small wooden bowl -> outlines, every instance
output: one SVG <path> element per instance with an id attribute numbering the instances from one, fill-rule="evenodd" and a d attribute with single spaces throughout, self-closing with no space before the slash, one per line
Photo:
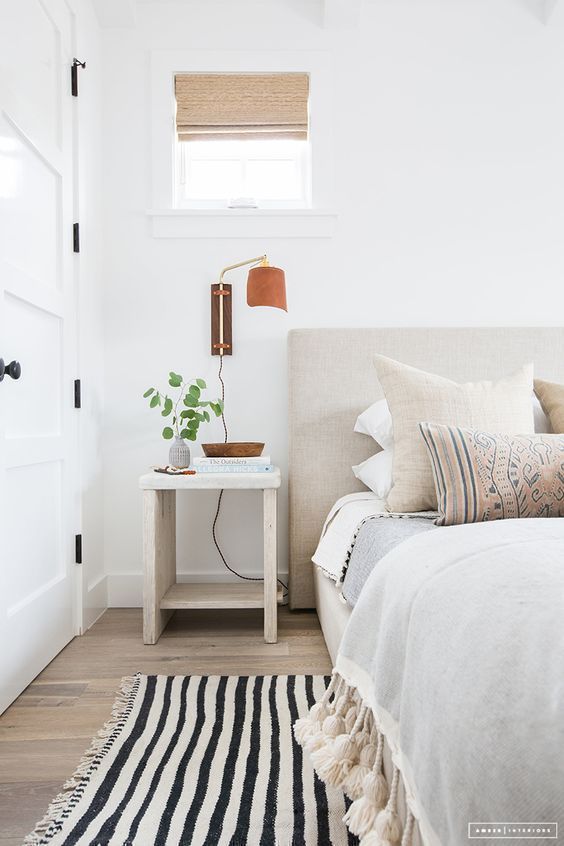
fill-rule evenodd
<path id="1" fill-rule="evenodd" d="M 206 457 L 239 457 L 243 458 L 256 457 L 260 456 L 264 448 L 264 443 L 254 442 L 230 442 L 226 443 L 212 443 L 202 444 L 203 451 Z"/>

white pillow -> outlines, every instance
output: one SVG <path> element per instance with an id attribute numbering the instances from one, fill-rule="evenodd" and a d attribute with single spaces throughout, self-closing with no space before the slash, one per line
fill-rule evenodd
<path id="1" fill-rule="evenodd" d="M 366 410 L 358 416 L 355 424 L 354 431 L 371 436 L 384 449 L 393 447 L 393 431 L 391 414 L 386 399 L 382 399 L 374 403 Z"/>
<path id="2" fill-rule="evenodd" d="M 354 431 L 371 436 L 384 449 L 392 449 L 394 442 L 392 420 L 387 401 L 383 399 L 373 404 L 357 418 Z M 550 423 L 537 397 L 533 394 L 532 402 L 533 406 L 534 426 L 535 433 L 553 433 Z"/>
<path id="3" fill-rule="evenodd" d="M 352 467 L 355 476 L 361 481 L 380 498 L 385 500 L 389 494 L 392 484 L 392 473 L 393 449 L 386 449 L 369 458 L 360 464 Z"/>

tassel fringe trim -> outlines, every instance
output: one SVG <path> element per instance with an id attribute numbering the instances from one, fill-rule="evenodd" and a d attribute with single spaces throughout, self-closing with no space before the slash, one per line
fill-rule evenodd
<path id="1" fill-rule="evenodd" d="M 386 779 L 383 768 L 384 736 L 377 726 L 371 709 L 364 705 L 357 690 L 347 684 L 335 670 L 330 684 L 321 700 L 312 707 L 308 715 L 294 723 L 294 733 L 296 740 L 308 753 L 319 778 L 330 786 L 341 788 L 353 801 L 343 819 L 349 830 L 360 838 L 360 846 L 411 846 L 415 820 L 409 808 L 403 831 L 397 805 L 400 771 L 394 764 L 390 786 Z"/>
<path id="2" fill-rule="evenodd" d="M 92 776 L 119 736 L 133 708 L 140 685 L 141 677 L 139 673 L 133 676 L 122 678 L 111 713 L 111 717 L 93 739 L 89 748 L 83 756 L 77 768 L 69 780 L 64 784 L 60 793 L 51 803 L 44 817 L 36 826 L 33 832 L 24 839 L 24 846 L 45 846 L 62 828 L 64 822 L 82 797 Z"/>

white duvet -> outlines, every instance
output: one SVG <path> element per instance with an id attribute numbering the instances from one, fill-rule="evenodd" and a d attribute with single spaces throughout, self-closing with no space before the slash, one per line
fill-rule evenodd
<path id="1" fill-rule="evenodd" d="M 408 539 L 382 559 L 367 581 L 344 635 L 336 668 L 370 706 L 407 784 L 409 804 L 418 820 L 425 843 L 458 846 L 467 843 L 468 822 L 557 821 L 564 832 L 564 519 L 506 520 L 445 528 Z"/>
<path id="2" fill-rule="evenodd" d="M 357 533 L 363 521 L 368 517 L 386 512 L 386 503 L 369 490 L 343 496 L 334 504 L 325 521 L 317 548 L 312 558 L 313 562 L 330 578 L 337 583 L 341 582 L 345 572 L 347 560 Z"/>

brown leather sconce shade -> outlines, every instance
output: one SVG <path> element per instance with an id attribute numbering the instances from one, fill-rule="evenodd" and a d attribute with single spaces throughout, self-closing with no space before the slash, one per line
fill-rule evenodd
<path id="1" fill-rule="evenodd" d="M 259 306 L 275 307 L 287 311 L 287 305 L 285 279 L 285 275 L 282 269 L 270 266 L 259 266 L 253 268 L 249 271 L 247 283 L 247 304 L 252 307 Z"/>

